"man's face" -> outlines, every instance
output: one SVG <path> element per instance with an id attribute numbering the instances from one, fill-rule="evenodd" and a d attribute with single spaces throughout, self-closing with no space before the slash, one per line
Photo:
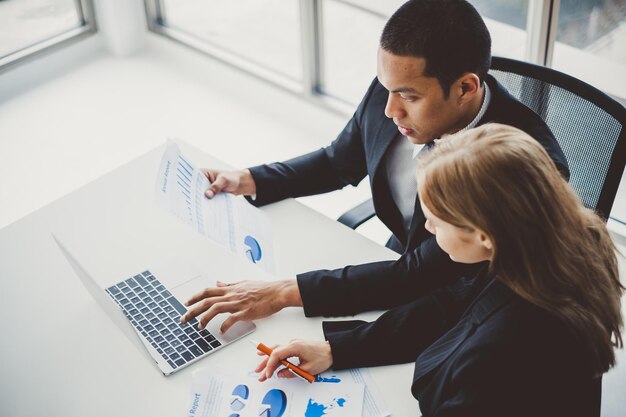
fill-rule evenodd
<path id="1" fill-rule="evenodd" d="M 392 118 L 402 135 L 407 136 L 412 143 L 417 144 L 427 143 L 447 133 L 453 133 L 465 127 L 463 120 L 464 116 L 454 86 L 451 90 L 451 94 L 445 100 L 443 90 L 436 78 L 423 76 L 426 63 L 424 58 L 397 56 L 379 48 L 378 52 L 377 75 L 379 81 L 389 92 L 385 113 L 387 117 Z"/>

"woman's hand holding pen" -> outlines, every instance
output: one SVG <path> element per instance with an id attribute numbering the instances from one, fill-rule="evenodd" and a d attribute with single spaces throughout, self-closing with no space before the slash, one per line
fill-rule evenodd
<path id="1" fill-rule="evenodd" d="M 273 351 L 271 355 L 265 358 L 256 369 L 255 372 L 263 372 L 258 381 L 264 381 L 272 376 L 277 368 L 281 366 L 281 361 L 291 357 L 298 357 L 300 361 L 299 367 L 313 375 L 316 375 L 330 368 L 333 362 L 332 354 L 330 344 L 326 341 L 308 341 L 294 340 L 284 346 L 275 346 L 271 347 Z M 278 372 L 278 376 L 290 378 L 297 377 L 290 369 L 285 368 Z M 264 354 L 259 352 L 259 356 Z"/>
<path id="2" fill-rule="evenodd" d="M 200 328 L 204 328 L 210 320 L 220 313 L 232 313 L 221 326 L 221 331 L 225 332 L 235 323 L 242 320 L 252 320 L 266 317 L 275 313 L 288 306 L 303 306 L 296 279 L 273 282 L 259 281 L 244 281 L 228 284 L 217 281 L 217 287 L 208 288 L 196 294 L 184 304 L 191 309 L 181 318 L 181 322 L 186 322 L 193 318 L 202 314 L 198 319 Z"/>

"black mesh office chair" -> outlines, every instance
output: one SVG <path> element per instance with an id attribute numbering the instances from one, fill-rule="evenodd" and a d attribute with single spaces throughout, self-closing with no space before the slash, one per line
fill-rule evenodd
<path id="1" fill-rule="evenodd" d="M 615 198 L 626 162 L 626 133 L 624 127 L 626 120 L 626 108 L 599 90 L 570 76 L 548 68 L 506 58 L 493 57 L 490 73 L 509 90 L 511 94 L 542 117 L 557 139 L 567 159 L 571 174 L 570 183 L 586 206 L 595 209 L 598 214 L 607 220 Z M 342 215 L 338 221 L 354 229 L 375 215 L 373 204 L 371 199 L 360 204 Z"/>

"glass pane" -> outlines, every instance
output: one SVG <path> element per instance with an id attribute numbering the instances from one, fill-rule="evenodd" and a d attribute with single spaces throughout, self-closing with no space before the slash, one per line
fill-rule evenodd
<path id="1" fill-rule="evenodd" d="M 6 1 L 0 0 L 0 58 L 70 30 L 82 26 L 82 20 L 78 12 L 76 0 L 12 0 Z"/>
<path id="2" fill-rule="evenodd" d="M 330 0 L 325 0 L 322 5 L 323 11 L 323 82 L 322 89 L 324 93 L 351 104 L 358 104 L 370 83 L 376 75 L 376 55 L 380 34 L 388 17 L 403 1 L 383 1 L 368 0 L 345 2 Z"/>
<path id="3" fill-rule="evenodd" d="M 558 22 L 557 41 L 554 46 L 553 67 L 559 70 L 589 83 L 614 96 L 626 99 L 626 31 L 626 3 L 622 0 L 561 0 Z"/>
<path id="4" fill-rule="evenodd" d="M 323 5 L 323 46 L 324 50 L 323 63 L 323 92 L 352 104 L 357 104 L 376 73 L 376 53 L 380 34 L 388 17 L 403 4 L 405 0 L 324 0 Z M 526 51 L 526 25 L 529 0 L 472 0 L 471 2 L 483 16 L 492 38 L 492 54 L 519 59 L 523 59 Z"/>
<path id="5" fill-rule="evenodd" d="M 526 29 L 529 4 L 529 0 L 470 0 L 469 2 L 477 9 L 485 21 L 491 35 L 492 43 L 492 55 L 524 60 L 526 52 L 527 36 Z"/>
<path id="6" fill-rule="evenodd" d="M 215 47 L 283 75 L 297 81 L 302 81 L 301 45 L 298 1 L 270 0 L 209 0 L 164 0 L 164 18 L 166 26 L 177 29 L 197 37 Z"/>

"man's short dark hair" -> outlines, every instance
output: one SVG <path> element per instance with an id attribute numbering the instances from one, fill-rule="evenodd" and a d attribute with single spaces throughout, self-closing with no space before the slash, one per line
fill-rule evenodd
<path id="1" fill-rule="evenodd" d="M 468 72 L 475 73 L 483 83 L 491 64 L 491 40 L 489 32 L 482 18 L 472 5 L 462 0 L 410 0 L 404 4 L 393 14 L 384 27 L 380 40 L 380 48 L 394 55 L 423 58 L 426 64 L 424 75 L 437 78 L 447 99 L 452 83 L 463 74 Z"/>

